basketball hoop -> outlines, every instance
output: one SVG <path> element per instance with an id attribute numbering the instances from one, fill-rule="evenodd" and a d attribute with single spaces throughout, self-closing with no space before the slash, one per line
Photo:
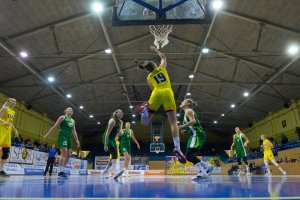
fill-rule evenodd
<path id="1" fill-rule="evenodd" d="M 168 36 L 172 31 L 173 29 L 173 25 L 150 25 L 149 27 L 150 33 L 154 35 L 155 38 L 154 43 L 157 48 L 158 49 L 162 48 L 169 43 Z"/>

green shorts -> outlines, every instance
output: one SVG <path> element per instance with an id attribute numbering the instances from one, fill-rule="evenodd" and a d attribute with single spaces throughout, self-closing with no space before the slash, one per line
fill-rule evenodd
<path id="1" fill-rule="evenodd" d="M 237 158 L 242 158 L 247 156 L 246 152 L 244 148 L 236 148 L 236 154 Z"/>
<path id="2" fill-rule="evenodd" d="M 131 147 L 130 143 L 123 143 L 121 142 L 120 146 L 120 150 L 123 155 L 126 151 L 128 154 L 131 154 Z"/>
<path id="3" fill-rule="evenodd" d="M 187 146 L 186 148 L 188 149 L 190 148 L 200 150 L 205 142 L 206 140 L 206 135 L 203 133 L 200 134 L 190 135 L 188 139 Z"/>
<path id="4" fill-rule="evenodd" d="M 58 148 L 64 148 L 71 149 L 72 147 L 72 142 L 71 137 L 67 137 L 66 135 L 60 134 L 58 136 Z"/>
<path id="5" fill-rule="evenodd" d="M 113 149 L 111 148 L 116 149 L 117 149 L 117 146 L 116 141 L 109 138 L 107 142 L 108 149 Z M 105 142 L 106 141 L 102 141 L 104 145 Z"/>

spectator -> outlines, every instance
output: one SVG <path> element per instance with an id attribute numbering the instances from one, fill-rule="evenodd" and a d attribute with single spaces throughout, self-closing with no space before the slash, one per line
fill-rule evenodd
<path id="1" fill-rule="evenodd" d="M 285 156 L 284 163 L 291 163 L 291 160 L 289 159 Z"/>
<path id="2" fill-rule="evenodd" d="M 288 139 L 285 134 L 281 133 L 280 136 L 281 141 L 281 145 L 287 144 L 289 142 Z"/>

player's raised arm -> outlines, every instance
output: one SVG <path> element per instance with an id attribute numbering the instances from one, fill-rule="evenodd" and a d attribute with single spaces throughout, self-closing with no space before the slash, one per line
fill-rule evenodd
<path id="1" fill-rule="evenodd" d="M 167 63 L 167 59 L 165 55 L 159 51 L 156 47 L 152 46 L 150 46 L 150 49 L 154 51 L 154 52 L 158 54 L 158 55 L 161 59 L 161 61 L 159 66 L 166 68 Z"/>

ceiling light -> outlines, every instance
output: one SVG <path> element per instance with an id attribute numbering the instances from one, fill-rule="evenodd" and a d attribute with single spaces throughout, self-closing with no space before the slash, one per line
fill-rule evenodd
<path id="1" fill-rule="evenodd" d="M 66 96 L 68 98 L 72 98 L 72 95 L 68 93 Z"/>
<path id="2" fill-rule="evenodd" d="M 132 124 L 135 124 L 135 121 L 132 121 Z"/>
<path id="3" fill-rule="evenodd" d="M 298 54 L 299 50 L 299 47 L 298 46 L 293 44 L 294 45 L 291 45 L 289 46 L 287 51 L 289 55 L 294 55 Z"/>
<path id="4" fill-rule="evenodd" d="M 231 108 L 235 108 L 235 104 L 231 104 Z"/>
<path id="5" fill-rule="evenodd" d="M 209 52 L 209 49 L 207 48 L 203 48 L 202 50 L 202 54 L 203 53 L 205 54 Z"/>
<path id="6" fill-rule="evenodd" d="M 243 95 L 244 97 L 248 97 L 249 96 L 249 92 L 244 92 Z"/>
<path id="7" fill-rule="evenodd" d="M 194 77 L 194 74 L 190 74 L 189 77 L 191 79 L 195 78 Z"/>
<path id="8" fill-rule="evenodd" d="M 136 117 L 135 113 L 134 115 L 133 113 L 132 117 Z"/>
<path id="9" fill-rule="evenodd" d="M 223 113 L 220 115 L 223 117 L 226 115 Z"/>
<path id="10" fill-rule="evenodd" d="M 95 13 L 99 13 L 103 11 L 103 5 L 102 4 L 98 2 L 94 2 L 92 5 L 92 9 Z"/>
<path id="11" fill-rule="evenodd" d="M 216 120 L 212 123 L 217 124 L 217 121 Z"/>
<path id="12" fill-rule="evenodd" d="M 180 117 L 180 114 L 178 112 L 177 117 Z"/>
<path id="13" fill-rule="evenodd" d="M 102 123 L 98 122 L 96 123 L 99 125 Z"/>
<path id="14" fill-rule="evenodd" d="M 131 109 L 134 107 L 131 105 L 128 107 Z"/>
<path id="15" fill-rule="evenodd" d="M 192 94 L 189 92 L 185 94 L 188 96 L 190 96 Z"/>
<path id="16" fill-rule="evenodd" d="M 214 2 L 213 0 L 212 7 L 213 9 L 217 11 L 221 9 L 223 6 L 223 1 L 219 0 L 215 0 Z"/>
<path id="17" fill-rule="evenodd" d="M 46 79 L 51 83 L 55 81 L 55 78 L 52 76 L 50 76 Z"/>
<path id="18" fill-rule="evenodd" d="M 83 109 L 85 107 L 81 105 L 81 106 L 78 107 L 81 109 Z"/>
<path id="19" fill-rule="evenodd" d="M 20 56 L 24 58 L 28 57 L 28 53 L 24 51 L 22 51 L 21 53 L 20 51 Z"/>
<path id="20" fill-rule="evenodd" d="M 90 119 L 91 118 L 95 117 L 93 115 L 89 115 Z"/>
<path id="21" fill-rule="evenodd" d="M 113 51 L 109 48 L 110 49 L 105 49 L 105 53 L 107 54 L 111 54 L 112 52 Z"/>

